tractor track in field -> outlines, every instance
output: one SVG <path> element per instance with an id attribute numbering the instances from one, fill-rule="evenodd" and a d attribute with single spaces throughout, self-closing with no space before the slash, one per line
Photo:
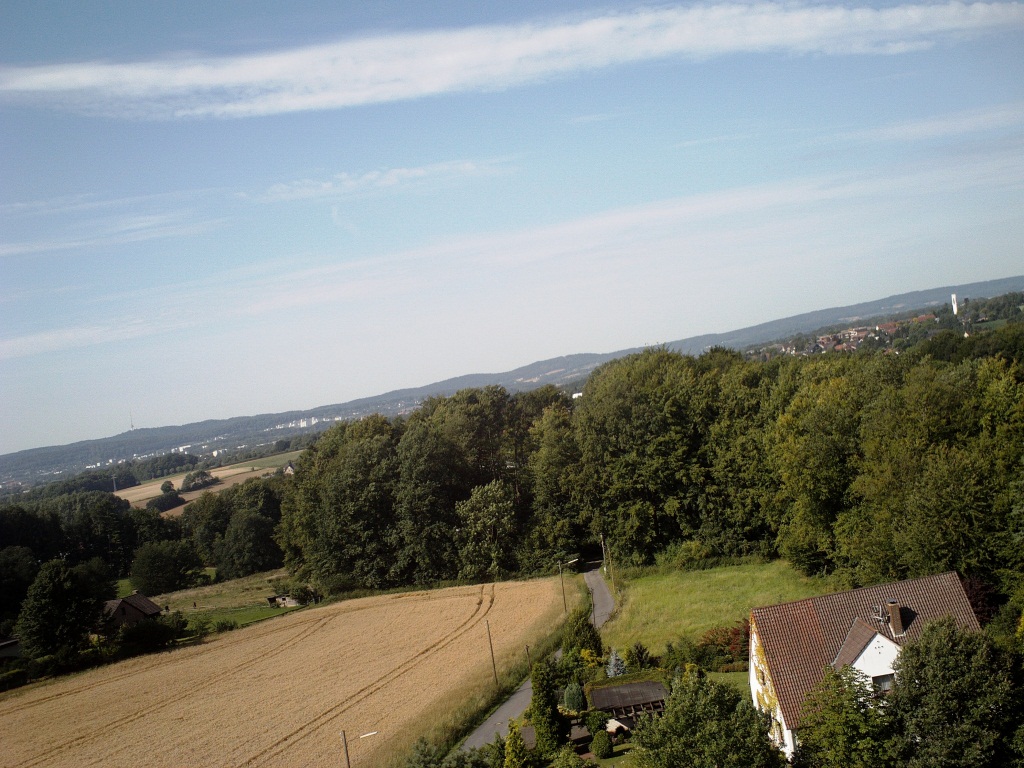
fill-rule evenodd
<path id="1" fill-rule="evenodd" d="M 245 669 L 263 663 L 268 659 L 280 654 L 324 628 L 327 624 L 336 619 L 337 614 L 315 620 L 312 627 L 305 628 L 296 635 L 270 651 L 224 670 L 183 691 L 160 700 L 137 711 L 103 724 L 87 733 L 52 746 L 28 760 L 14 764 L 13 768 L 31 768 L 46 764 L 48 759 L 68 750 L 106 737 L 113 731 L 161 709 L 191 697 L 197 693 L 211 687 Z"/>
<path id="2" fill-rule="evenodd" d="M 482 586 L 477 606 L 472 615 L 450 632 L 356 692 L 344 701 L 327 708 L 313 718 L 255 754 L 236 764 L 239 768 L 246 766 L 254 766 L 273 758 L 314 732 L 321 727 L 371 696 L 413 669 L 433 655 L 457 640 L 479 624 L 491 610 L 495 597 L 495 585 L 490 583 L 487 595 L 487 585 Z"/>

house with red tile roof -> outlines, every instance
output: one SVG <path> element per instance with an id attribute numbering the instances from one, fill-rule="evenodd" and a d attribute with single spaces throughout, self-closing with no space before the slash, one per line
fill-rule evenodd
<path id="1" fill-rule="evenodd" d="M 950 616 L 964 629 L 981 630 L 958 575 L 951 572 L 934 576 L 858 589 L 753 610 L 750 617 L 749 680 L 754 706 L 771 716 L 773 740 L 790 758 L 795 749 L 802 704 L 807 694 L 820 683 L 828 666 L 839 669 L 848 664 L 868 677 L 879 691 L 889 690 L 893 683 L 895 662 L 904 643 L 919 636 L 926 623 Z"/>

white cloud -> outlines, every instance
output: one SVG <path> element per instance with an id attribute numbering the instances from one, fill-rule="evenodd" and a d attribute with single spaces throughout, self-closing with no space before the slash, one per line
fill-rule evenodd
<path id="1" fill-rule="evenodd" d="M 199 116 L 241 117 L 389 102 L 447 93 L 494 90 L 598 68 L 663 57 L 681 56 L 696 59 L 745 52 L 771 52 L 839 54 L 889 54 L 926 48 L 943 40 L 1024 26 L 1024 4 L 1019 2 L 916 4 L 879 8 L 758 2 L 749 4 L 729 3 L 638 10 L 575 20 L 422 32 L 373 37 L 244 56 L 169 59 L 129 63 L 90 63 L 0 68 L 0 95 L 8 99 L 42 100 L 58 107 L 112 115 L 156 118 Z"/>
<path id="2" fill-rule="evenodd" d="M 876 128 L 844 134 L 841 138 L 881 141 L 914 141 L 1017 128 L 1024 125 L 1024 102 L 1016 102 L 981 110 L 967 111 L 920 120 L 902 122 Z"/>
<path id="3" fill-rule="evenodd" d="M 0 339 L 0 360 L 43 354 L 113 342 L 123 341 L 153 335 L 171 329 L 166 323 L 136 322 L 127 321 L 122 323 L 110 324 L 104 323 L 55 329 L 26 334 L 6 339 Z"/>
<path id="4" fill-rule="evenodd" d="M 529 315 L 531 323 L 571 324 L 583 316 L 607 333 L 607 349 L 636 344 L 652 313 L 667 313 L 682 302 L 701 305 L 701 327 L 687 327 L 675 316 L 666 321 L 682 335 L 755 323 L 763 309 L 735 298 L 732 292 L 782 286 L 819 285 L 863 269 L 885 275 L 902 269 L 918 276 L 943 266 L 934 249 L 946 240 L 957 244 L 988 228 L 989 218 L 1005 229 L 1020 218 L 1019 202 L 1024 194 L 1024 145 L 1017 141 L 990 147 L 986 151 L 880 169 L 853 176 L 825 176 L 730 189 L 616 209 L 544 227 L 471 236 L 380 256 L 280 254 L 276 261 L 257 261 L 229 271 L 213 271 L 156 291 L 138 286 L 122 294 L 96 297 L 101 317 L 65 328 L 36 329 L 0 339 L 0 359 L 32 356 L 178 330 L 191 326 L 209 329 L 243 328 L 248 339 L 257 320 L 305 334 L 308 322 L 295 316 L 307 312 L 322 335 L 330 329 L 383 346 L 412 343 L 409 339 L 445 338 L 456 326 L 468 337 L 475 329 Z M 994 204 L 947 218 L 942 213 L 951 201 L 981 189 Z M 1020 264 L 1020 245 L 1012 243 L 998 256 L 972 258 L 972 270 L 981 259 Z M 383 337 L 379 324 L 401 329 Z M 941 229 L 947 219 L 953 236 Z M 751 316 L 737 319 L 740 308 Z"/>
<path id="5" fill-rule="evenodd" d="M 0 242 L 0 259 L 17 256 L 29 256 L 37 254 L 104 246 L 115 246 L 161 239 L 191 236 L 204 232 L 220 224 L 224 220 L 191 221 L 188 213 L 180 212 L 113 217 L 86 224 L 97 231 L 89 233 L 81 233 L 68 236 L 16 242 Z"/>
<path id="6" fill-rule="evenodd" d="M 494 173 L 497 164 L 490 161 L 482 163 L 467 161 L 454 161 L 407 168 L 395 168 L 356 173 L 339 173 L 328 179 L 302 179 L 272 185 L 258 199 L 267 202 L 301 200 L 322 197 L 338 197 L 358 194 L 376 190 L 393 189 L 428 180 L 442 180 Z"/>

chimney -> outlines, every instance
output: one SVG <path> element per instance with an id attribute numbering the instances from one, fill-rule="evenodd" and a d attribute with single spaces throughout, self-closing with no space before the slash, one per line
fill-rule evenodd
<path id="1" fill-rule="evenodd" d="M 904 634 L 904 630 L 901 613 L 901 607 L 896 600 L 889 600 L 887 606 L 889 615 L 891 632 L 894 638 Z"/>

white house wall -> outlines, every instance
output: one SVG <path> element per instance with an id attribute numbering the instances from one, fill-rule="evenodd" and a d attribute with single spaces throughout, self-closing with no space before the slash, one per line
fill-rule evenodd
<path id="1" fill-rule="evenodd" d="M 852 667 L 870 678 L 893 674 L 894 666 L 900 651 L 900 647 L 886 637 L 877 633 L 853 663 Z"/>
<path id="2" fill-rule="evenodd" d="M 754 707 L 770 716 L 772 722 L 770 735 L 774 743 L 790 758 L 795 748 L 793 732 L 786 726 L 767 662 L 767 657 L 755 623 L 751 617 L 750 628 L 749 655 L 749 682 Z"/>

